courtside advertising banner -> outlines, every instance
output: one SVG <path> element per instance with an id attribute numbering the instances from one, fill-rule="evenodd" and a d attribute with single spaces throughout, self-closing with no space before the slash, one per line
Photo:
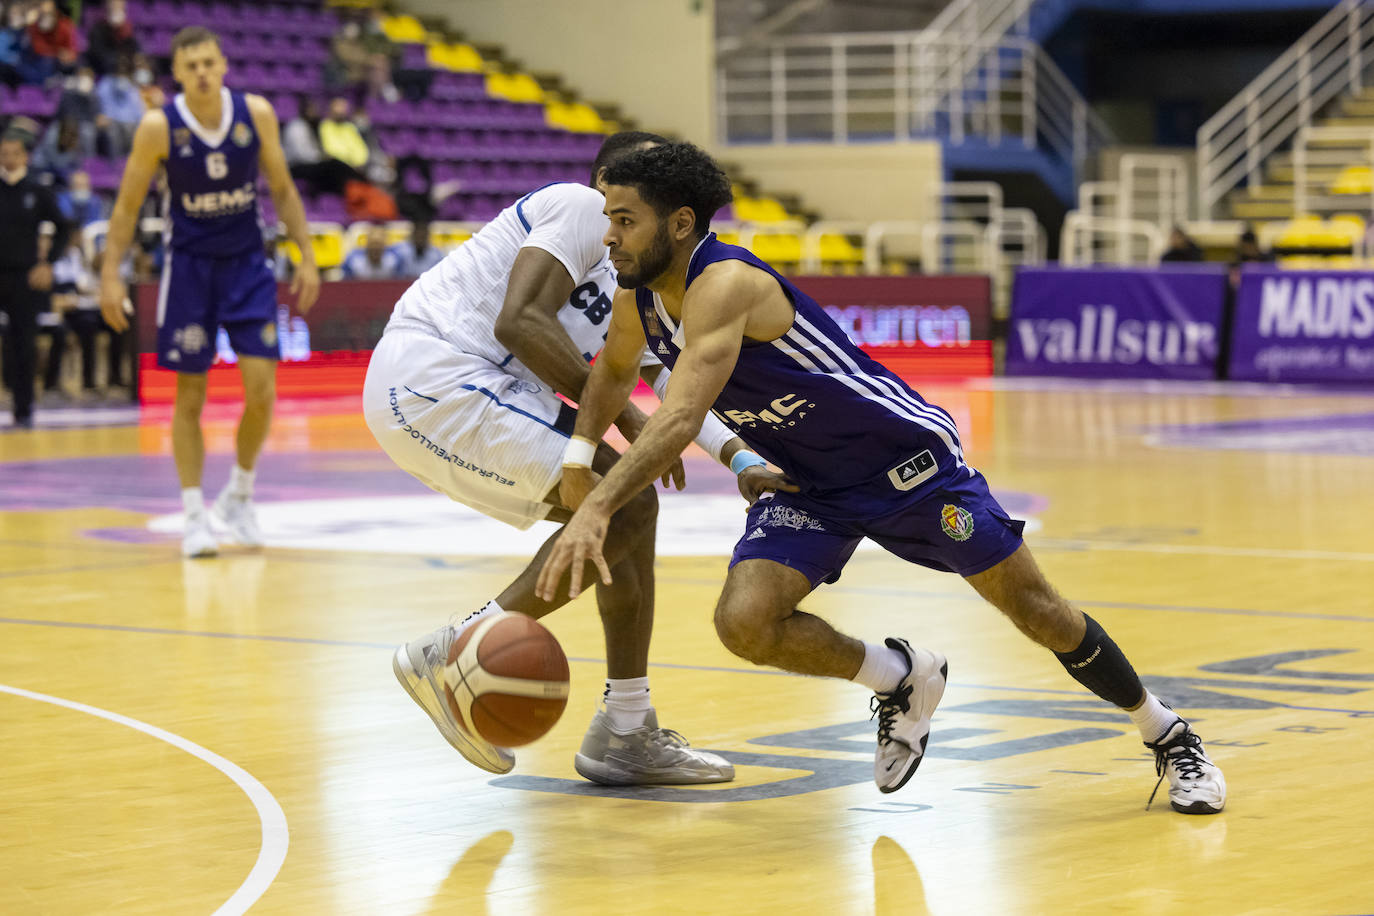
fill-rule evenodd
<path id="1" fill-rule="evenodd" d="M 855 343 L 904 379 L 915 380 L 936 377 L 988 376 L 992 374 L 991 323 L 991 283 L 987 276 L 941 276 L 831 277 L 790 277 L 801 290 L 811 296 Z"/>
<path id="2" fill-rule="evenodd" d="M 1225 298 L 1225 269 L 1219 266 L 1165 267 L 1145 270 L 1113 269 L 1030 269 L 1019 271 L 1015 277 L 1006 363 L 1006 374 L 1103 378 L 1213 379 L 1218 372 L 1220 332 Z"/>
<path id="3" fill-rule="evenodd" d="M 1258 265 L 1245 268 L 1237 296 L 1230 353 L 1229 377 L 1236 380 L 1315 382 L 1374 382 L 1374 273 L 1363 271 L 1293 271 Z"/>

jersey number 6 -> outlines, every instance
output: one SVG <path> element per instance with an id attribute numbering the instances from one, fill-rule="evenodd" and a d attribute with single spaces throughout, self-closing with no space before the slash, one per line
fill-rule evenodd
<path id="1" fill-rule="evenodd" d="M 205 161 L 207 175 L 212 179 L 222 179 L 226 177 L 228 173 L 228 168 L 226 159 L 224 154 L 220 152 L 214 152 L 207 155 Z"/>

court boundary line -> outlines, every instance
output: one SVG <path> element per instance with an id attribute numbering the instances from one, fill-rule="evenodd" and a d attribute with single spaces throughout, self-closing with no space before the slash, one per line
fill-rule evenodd
<path id="1" fill-rule="evenodd" d="M 259 853 L 252 869 L 231 897 L 215 910 L 215 916 L 238 916 L 251 908 L 273 883 L 284 862 L 289 844 L 289 829 L 284 812 L 270 791 L 248 772 L 231 761 L 181 736 L 137 719 L 97 707 L 1 683 L 0 692 L 65 708 L 104 719 L 143 733 L 169 744 L 212 766 L 233 781 L 252 803 L 260 820 L 261 838 Z"/>

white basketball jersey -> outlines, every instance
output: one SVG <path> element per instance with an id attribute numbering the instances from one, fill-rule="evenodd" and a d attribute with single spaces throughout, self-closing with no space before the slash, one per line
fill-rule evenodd
<path id="1" fill-rule="evenodd" d="M 520 248 L 535 247 L 551 253 L 575 280 L 574 291 L 557 316 L 576 347 L 589 361 L 601 349 L 609 326 L 612 300 L 618 285 L 602 239 L 608 227 L 602 193 L 585 185 L 559 182 L 534 190 L 505 210 L 413 283 L 395 307 L 391 321 L 409 320 L 430 326 L 462 351 L 486 359 L 515 376 L 538 381 L 495 337 L 494 328 L 506 295 L 510 272 Z"/>

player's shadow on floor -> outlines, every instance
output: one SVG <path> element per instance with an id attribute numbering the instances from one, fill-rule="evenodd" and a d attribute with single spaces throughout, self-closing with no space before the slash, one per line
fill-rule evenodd
<path id="1" fill-rule="evenodd" d="M 488 888 L 496 870 L 513 846 L 514 838 L 512 832 L 501 830 L 487 835 L 469 847 L 454 864 L 445 880 L 435 891 L 426 912 L 433 914 L 461 912 L 466 916 L 488 916 L 487 896 Z"/>
<path id="2" fill-rule="evenodd" d="M 889 836 L 879 836 L 872 849 L 872 864 L 874 879 L 874 916 L 907 916 L 929 913 L 922 880 L 915 864 L 902 846 Z"/>

